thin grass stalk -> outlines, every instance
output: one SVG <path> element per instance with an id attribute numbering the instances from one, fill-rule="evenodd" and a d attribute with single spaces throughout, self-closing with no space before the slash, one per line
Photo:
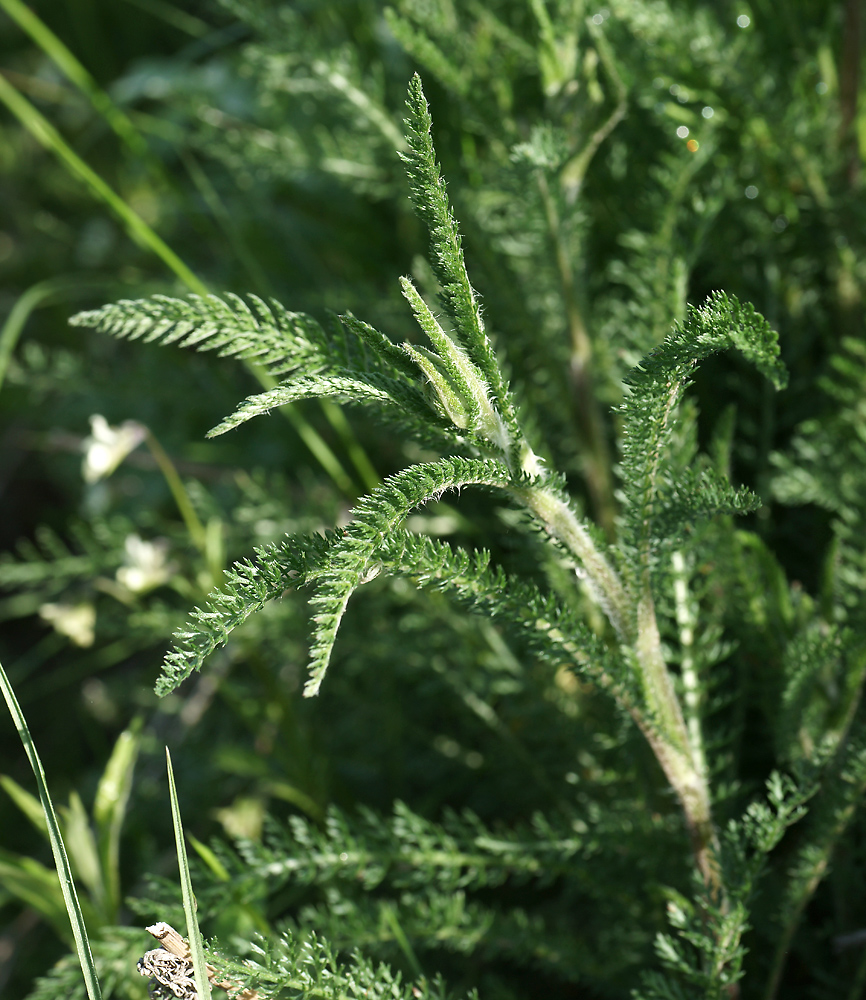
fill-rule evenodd
<path id="1" fill-rule="evenodd" d="M 77 894 L 58 819 L 51 800 L 42 764 L 25 719 L 4 669 L 0 663 L 0 687 L 36 779 L 39 797 L 45 816 L 49 838 L 62 893 L 67 910 L 89 1000 L 101 1000 L 102 996 L 88 935 Z"/>
<path id="2" fill-rule="evenodd" d="M 20 0 L 0 0 L 0 6 L 33 40 L 39 47 L 55 64 L 73 85 L 86 95 L 97 112 L 136 156 L 140 158 L 148 155 L 147 143 L 131 120 L 125 114 L 99 86 L 87 70 L 67 47 L 34 12 Z"/>
<path id="3" fill-rule="evenodd" d="M 359 441 L 342 408 L 331 400 L 323 399 L 319 401 L 323 413 L 331 426 L 339 436 L 364 486 L 369 492 L 382 485 L 382 480 Z"/>
<path id="4" fill-rule="evenodd" d="M 174 464 L 152 432 L 148 429 L 146 437 L 146 443 L 168 485 L 180 513 L 188 530 L 194 545 L 202 555 L 206 555 L 206 531 L 193 506 L 188 493 Z"/>
<path id="5" fill-rule="evenodd" d="M 66 166 L 70 173 L 82 180 L 99 200 L 108 205 L 121 221 L 132 239 L 141 247 L 153 251 L 182 282 L 198 294 L 207 295 L 207 287 L 161 238 L 66 142 L 57 130 L 33 105 L 0 74 L 0 100 L 42 146 L 51 152 Z"/>
<path id="6" fill-rule="evenodd" d="M 166 757 L 170 798 L 181 887 L 190 953 L 199 1000 L 211 1000 L 211 988 L 201 933 L 196 914 L 197 903 L 193 892 L 176 787 L 169 749 L 166 746 Z"/>

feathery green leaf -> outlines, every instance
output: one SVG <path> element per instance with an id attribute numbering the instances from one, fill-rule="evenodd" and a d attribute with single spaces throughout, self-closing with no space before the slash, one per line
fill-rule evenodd
<path id="1" fill-rule="evenodd" d="M 170 693 L 195 671 L 200 669 L 206 657 L 218 647 L 226 643 L 232 631 L 290 587 L 299 587 L 308 582 L 331 542 L 330 538 L 315 535 L 291 537 L 279 543 L 255 549 L 256 559 L 238 561 L 226 574 L 225 581 L 219 590 L 212 593 L 203 608 L 196 608 L 190 613 L 186 624 L 173 635 L 174 645 L 165 658 L 155 689 L 160 697 Z"/>
<path id="2" fill-rule="evenodd" d="M 447 197 L 445 183 L 441 177 L 432 141 L 432 120 L 418 74 L 410 81 L 406 124 L 408 132 L 409 152 L 400 154 L 406 166 L 413 204 L 428 230 L 431 244 L 431 263 L 442 288 L 442 299 L 445 310 L 454 323 L 462 346 L 490 386 L 498 406 L 507 414 L 507 389 L 485 328 L 476 294 L 469 281 L 464 262 L 461 238 Z"/>
<path id="3" fill-rule="evenodd" d="M 310 317 L 288 311 L 273 299 L 268 303 L 256 296 L 248 295 L 249 303 L 239 296 L 227 292 L 224 297 L 191 295 L 186 300 L 157 295 L 141 300 L 123 300 L 92 311 L 79 313 L 70 320 L 71 325 L 91 327 L 119 338 L 193 347 L 200 351 L 217 350 L 222 357 L 235 357 L 267 366 L 270 374 L 277 375 L 302 367 L 318 368 L 331 349 L 322 327 Z"/>
<path id="4" fill-rule="evenodd" d="M 337 632 L 351 594 L 369 575 L 377 573 L 376 556 L 384 541 L 402 522 L 410 510 L 440 496 L 447 491 L 469 485 L 506 488 L 514 483 L 506 466 L 491 460 L 449 458 L 432 464 L 416 465 L 389 478 L 381 487 L 365 498 L 353 512 L 354 520 L 338 538 L 328 552 L 317 580 L 317 592 L 311 603 L 316 607 L 314 635 L 311 650 L 310 675 L 304 691 L 308 697 L 318 692 L 327 669 Z"/>
<path id="5" fill-rule="evenodd" d="M 508 576 L 500 569 L 489 567 L 489 553 L 481 551 L 470 553 L 431 538 L 400 531 L 390 535 L 379 550 L 378 559 L 389 573 L 407 576 L 417 586 L 443 592 L 466 608 L 489 618 L 543 659 L 554 666 L 568 665 L 571 669 L 611 692 L 626 710 L 636 710 L 638 691 L 624 662 L 603 644 L 595 634 L 550 594 L 544 594 L 534 583 Z"/>
<path id="6" fill-rule="evenodd" d="M 415 417 L 414 424 L 422 420 L 432 422 L 437 418 L 426 402 L 421 392 L 404 381 L 375 374 L 369 375 L 336 368 L 322 374 L 297 376 L 266 392 L 248 397 L 236 410 L 208 432 L 207 437 L 218 436 L 259 415 L 269 413 L 271 409 L 298 400 L 312 398 L 333 398 L 344 402 L 371 406 L 391 417 Z M 437 421 L 445 429 L 444 421 Z"/>
<path id="7" fill-rule="evenodd" d="M 621 409 L 624 423 L 621 474 L 626 505 L 624 511 L 624 543 L 644 563 L 663 527 L 659 517 L 665 506 L 662 494 L 675 488 L 667 473 L 668 451 L 677 426 L 676 412 L 696 364 L 713 353 L 735 347 L 778 388 L 785 387 L 787 376 L 779 357 L 777 335 L 752 306 L 716 291 L 700 309 L 690 308 L 682 324 L 657 348 L 649 353 L 625 380 L 630 392 Z M 741 511 L 752 509 L 753 498 L 726 488 L 722 492 L 720 479 L 703 477 L 678 491 L 677 505 L 680 519 L 692 512 L 697 516 L 716 510 Z"/>

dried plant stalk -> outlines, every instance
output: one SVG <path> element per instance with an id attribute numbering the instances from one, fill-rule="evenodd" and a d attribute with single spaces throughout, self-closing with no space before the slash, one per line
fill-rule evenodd
<path id="1" fill-rule="evenodd" d="M 153 979 L 158 983 L 164 996 L 172 995 L 179 1000 L 197 1000 L 190 950 L 187 941 L 169 923 L 159 922 L 145 928 L 162 946 L 146 953 L 137 965 L 140 974 Z M 212 965 L 207 965 L 208 976 L 212 984 L 225 991 L 236 1000 L 258 1000 L 258 991 L 244 990 L 239 993 L 237 984 L 217 979 L 217 971 Z"/>

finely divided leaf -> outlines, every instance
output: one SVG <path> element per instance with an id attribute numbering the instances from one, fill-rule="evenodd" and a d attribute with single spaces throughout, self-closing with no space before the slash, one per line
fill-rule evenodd
<path id="1" fill-rule="evenodd" d="M 332 369 L 326 373 L 295 377 L 264 393 L 248 397 L 232 414 L 207 433 L 208 438 L 218 436 L 261 414 L 269 413 L 271 409 L 302 399 L 313 398 L 334 398 L 347 403 L 375 406 L 379 410 L 392 411 L 439 424 L 445 429 L 445 421 L 436 421 L 436 416 L 420 391 L 405 381 L 374 374 L 368 375 L 344 369 Z"/>
<path id="2" fill-rule="evenodd" d="M 174 634 L 174 647 L 166 656 L 155 690 L 160 697 L 170 693 L 195 671 L 200 669 L 206 657 L 218 647 L 226 643 L 231 632 L 290 587 L 299 587 L 308 582 L 332 542 L 332 537 L 314 536 L 293 536 L 279 543 L 255 549 L 256 559 L 237 562 L 227 573 L 225 582 L 220 589 L 211 594 L 203 608 L 195 608 L 190 614 L 186 625 Z"/>
<path id="3" fill-rule="evenodd" d="M 273 299 L 268 303 L 252 294 L 247 296 L 248 301 L 228 292 L 224 297 L 192 295 L 183 300 L 158 294 L 143 300 L 122 300 L 93 311 L 79 313 L 70 320 L 71 325 L 92 327 L 122 339 L 195 347 L 200 351 L 217 350 L 221 356 L 250 360 L 267 367 L 270 374 L 277 375 L 300 367 L 317 368 L 329 351 L 328 339 L 318 322 L 303 314 L 291 313 Z"/>
<path id="4" fill-rule="evenodd" d="M 331 805 L 324 823 L 314 823 L 294 815 L 288 824 L 272 821 L 266 825 L 261 840 L 245 840 L 238 844 L 240 859 L 233 859 L 238 881 L 267 879 L 273 892 L 285 885 L 323 885 L 348 883 L 370 892 L 384 887 L 411 892 L 432 887 L 451 893 L 499 886 L 507 880 L 523 884 L 531 879 L 549 883 L 554 877 L 584 880 L 581 862 L 598 851 L 595 833 L 579 834 L 565 809 L 546 818 L 536 814 L 531 825 L 492 829 L 468 809 L 459 815 L 448 812 L 437 822 L 421 816 L 399 800 L 394 803 L 392 816 L 381 816 L 368 808 L 345 813 Z"/>
<path id="5" fill-rule="evenodd" d="M 442 287 L 442 299 L 445 310 L 455 325 L 462 346 L 489 384 L 497 402 L 504 411 L 509 411 L 507 392 L 492 346 L 485 330 L 476 294 L 469 281 L 464 262 L 461 239 L 453 213 L 448 202 L 445 184 L 436 161 L 431 132 L 432 121 L 418 74 L 411 79 L 407 101 L 408 115 L 406 121 L 409 152 L 400 154 L 406 165 L 413 205 L 428 229 L 431 243 L 431 264 Z"/>
<path id="6" fill-rule="evenodd" d="M 372 350 L 374 354 L 388 361 L 395 369 L 413 380 L 417 377 L 417 371 L 414 365 L 407 358 L 402 346 L 396 345 L 387 337 L 369 324 L 348 313 L 340 316 L 339 318 L 344 327 L 360 339 Z"/>
<path id="7" fill-rule="evenodd" d="M 676 477 L 659 489 L 657 511 L 654 516 L 654 522 L 660 530 L 660 534 L 671 535 L 683 522 L 725 514 L 744 514 L 758 509 L 761 505 L 760 497 L 746 487 L 735 488 L 722 475 L 711 469 L 696 469 L 678 470 Z"/>
<path id="8" fill-rule="evenodd" d="M 555 666 L 565 665 L 614 694 L 621 706 L 631 711 L 638 703 L 638 686 L 632 683 L 628 666 L 595 635 L 590 628 L 557 602 L 553 595 L 544 593 L 532 582 L 507 576 L 501 569 L 489 567 L 489 554 L 483 551 L 468 552 L 430 538 L 399 531 L 385 539 L 377 558 L 390 574 L 404 575 L 420 588 L 429 588 L 445 593 L 463 607 L 490 618 L 534 653 Z"/>
<path id="9" fill-rule="evenodd" d="M 752 498 L 726 487 L 723 493 L 719 477 L 695 479 L 689 484 L 672 485 L 665 471 L 676 423 L 676 412 L 696 364 L 713 353 L 735 347 L 780 389 L 786 384 L 786 372 L 780 360 L 777 335 L 751 305 L 739 303 L 736 299 L 716 291 L 700 309 L 690 308 L 683 323 L 636 367 L 625 380 L 631 392 L 621 409 L 623 417 L 623 458 L 621 468 L 625 506 L 624 544 L 644 561 L 660 530 L 659 516 L 664 508 L 663 492 L 675 490 L 681 519 L 690 512 L 699 517 L 714 509 L 751 510 Z"/>
<path id="10" fill-rule="evenodd" d="M 330 548 L 317 579 L 317 594 L 311 601 L 318 609 L 314 617 L 315 628 L 311 652 L 310 676 L 304 694 L 311 697 L 317 693 L 326 672 L 338 629 L 349 599 L 356 588 L 379 569 L 376 564 L 379 549 L 412 509 L 440 496 L 446 491 L 468 485 L 508 488 L 514 482 L 506 466 L 491 460 L 451 458 L 434 463 L 414 466 L 388 479 L 381 487 L 365 498 L 353 512 L 354 520 Z"/>
<path id="11" fill-rule="evenodd" d="M 264 393 L 250 397 L 208 434 L 218 435 L 275 407 L 306 398 L 331 398 L 376 407 L 423 443 L 453 446 L 455 435 L 450 423 L 441 417 L 418 386 L 419 371 L 402 349 L 369 325 L 350 315 L 336 319 L 327 330 L 309 315 L 290 312 L 273 299 L 267 302 L 250 294 L 245 299 L 229 293 L 222 298 L 214 295 L 180 299 L 157 295 L 143 300 L 125 300 L 73 317 L 73 325 L 93 327 L 118 337 L 195 347 L 200 351 L 215 350 L 223 357 L 233 357 L 264 366 L 271 376 L 299 374 Z"/>
<path id="12" fill-rule="evenodd" d="M 266 301 L 252 294 L 243 297 L 227 292 L 223 297 L 191 295 L 184 299 L 158 295 L 139 300 L 125 300 L 73 316 L 71 325 L 91 327 L 119 338 L 194 347 L 200 351 L 217 350 L 220 357 L 233 357 L 264 366 L 270 375 L 277 376 L 301 370 L 307 375 L 337 367 L 392 376 L 401 365 L 394 362 L 401 350 L 367 325 L 363 337 L 354 318 L 334 319 L 327 329 L 311 316 L 290 311 L 273 299 Z"/>

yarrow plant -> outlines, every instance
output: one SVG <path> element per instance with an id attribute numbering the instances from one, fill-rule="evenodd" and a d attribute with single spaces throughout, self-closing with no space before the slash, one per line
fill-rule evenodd
<path id="1" fill-rule="evenodd" d="M 722 33 L 702 9 L 687 30 L 667 6 L 618 2 L 584 17 L 536 0 L 526 8 L 397 3 L 378 27 L 425 67 L 464 115 L 461 152 L 472 183 L 446 188 L 420 75 L 410 80 L 403 134 L 385 111 L 384 85 L 349 49 L 325 58 L 302 15 L 255 3 L 229 4 L 261 38 L 245 53 L 245 75 L 264 91 L 263 115 L 287 102 L 287 120 L 252 133 L 215 106 L 195 110 L 199 141 L 221 128 L 227 170 L 306 171 L 294 161 L 309 102 L 349 109 L 352 128 L 311 129 L 304 155 L 375 200 L 399 187 L 388 171 L 397 148 L 428 251 L 399 282 L 400 308 L 317 319 L 266 292 L 212 294 L 175 268 L 194 294 L 125 299 L 75 315 L 71 324 L 123 340 L 194 348 L 242 363 L 262 384 L 207 433 L 212 440 L 268 433 L 285 413 L 340 495 L 332 520 L 285 478 L 214 474 L 214 489 L 186 479 L 144 423 L 92 417 L 82 473 L 94 508 L 105 480 L 133 455 L 161 473 L 188 536 L 97 512 L 69 543 L 48 531 L 0 567 L 0 581 L 35 590 L 42 619 L 81 648 L 93 646 L 104 618 L 153 642 L 177 624 L 174 601 L 196 606 L 176 631 L 155 687 L 187 734 L 221 696 L 255 736 L 246 756 L 214 725 L 206 750 L 232 778 L 252 776 L 254 792 L 215 812 L 225 835 L 186 850 L 173 771 L 169 781 L 184 908 L 173 881 L 151 871 L 125 903 L 161 946 L 145 944 L 120 923 L 118 836 L 140 739 L 137 724 L 123 734 L 98 792 L 92 825 L 78 797 L 49 825 L 76 847 L 62 877 L 91 873 L 74 925 L 95 927 L 86 989 L 140 997 L 145 976 L 155 997 L 201 997 L 213 984 L 247 1000 L 284 996 L 393 998 L 631 996 L 637 1000 L 792 996 L 807 965 L 815 995 L 859 997 L 866 975 L 856 938 L 866 912 L 850 886 L 864 885 L 858 806 L 866 789 L 864 574 L 864 353 L 856 338 L 843 339 L 822 382 L 828 417 L 788 425 L 789 445 L 773 455 L 761 425 L 790 381 L 774 326 L 742 295 L 716 290 L 687 305 L 688 275 L 698 251 L 680 234 L 685 216 L 702 232 L 725 224 L 726 170 L 687 197 L 693 177 L 724 144 Z M 706 71 L 701 90 L 655 74 L 639 113 L 671 116 L 692 158 L 658 162 L 652 193 L 625 224 L 589 329 L 590 252 L 612 253 L 589 225 L 593 160 L 625 122 L 630 77 L 605 25 L 616 19 L 636 37 L 641 60 L 667 32 Z M 816 593 L 786 574 L 764 531 L 768 503 L 820 508 L 830 542 Z M 715 407 L 703 379 L 734 371 L 746 416 Z M 551 120 L 529 126 L 516 110 L 531 66 Z M 37 985 L 33 1000 L 82 989 L 64 961 Z M 375 423 L 389 431 L 381 481 L 359 442 Z M 753 489 L 735 484 L 747 450 L 762 451 Z M 14 782 L 6 790 L 37 824 L 39 806 Z M 329 429 L 323 437 L 301 416 L 315 399 Z M 334 774 L 318 773 L 317 741 L 329 741 Z M 484 75 L 486 54 L 493 49 L 511 75 Z M 629 148 L 613 145 L 609 167 L 624 174 Z M 328 445 L 336 438 L 355 469 L 349 477 Z M 791 222 L 779 207 L 772 224 L 780 236 Z M 298 667 L 300 635 L 309 635 L 304 673 Z M 105 804 L 113 781 L 124 789 L 112 808 Z M 473 282 L 500 296 L 486 307 Z M 290 56 L 271 39 L 291 36 Z M 412 333 L 391 338 L 387 321 Z"/>
<path id="2" fill-rule="evenodd" d="M 527 431 L 509 380 L 504 373 L 465 265 L 462 241 L 434 152 L 428 104 L 416 75 L 409 88 L 405 162 L 413 204 L 429 235 L 431 268 L 438 286 L 438 313 L 409 277 L 401 279 L 402 292 L 427 342 L 398 344 L 353 315 L 342 316 L 328 329 L 274 301 L 234 295 L 125 301 L 77 316 L 72 322 L 128 339 L 174 343 L 255 361 L 280 380 L 274 388 L 248 398 L 208 436 L 221 435 L 286 403 L 317 396 L 368 408 L 424 445 L 445 452 L 440 459 L 416 463 L 390 477 L 353 507 L 348 525 L 324 535 L 294 536 L 262 549 L 231 569 L 224 584 L 177 634 L 157 688 L 163 694 L 176 690 L 244 621 L 290 589 L 308 592 L 314 623 L 305 695 L 320 693 L 348 604 L 355 591 L 382 573 L 405 578 L 483 616 L 556 671 L 564 669 L 604 691 L 643 736 L 678 804 L 698 881 L 693 899 L 674 896 L 668 910 L 675 932 L 659 938 L 659 955 L 670 972 L 647 977 L 644 996 L 679 996 L 677 982 L 700 984 L 700 995 L 727 996 L 742 975 L 743 943 L 757 878 L 788 826 L 800 820 L 816 785 L 814 775 L 770 776 L 767 794 L 728 827 L 720 827 L 713 808 L 712 762 L 705 735 L 708 654 L 696 629 L 695 568 L 720 541 L 701 526 L 726 523 L 727 538 L 737 538 L 729 516 L 750 513 L 761 505 L 753 491 L 732 486 L 723 469 L 695 448 L 694 413 L 684 399 L 698 363 L 716 352 L 735 349 L 779 390 L 787 383 L 775 332 L 752 307 L 718 291 L 684 315 L 662 343 L 629 372 L 617 418 L 621 451 L 616 538 L 611 542 L 577 509 L 562 475 L 549 463 L 543 440 Z M 427 503 L 471 488 L 497 493 L 524 516 L 520 522 L 549 552 L 541 558 L 570 569 L 572 594 L 558 594 L 541 580 L 506 574 L 482 551 L 467 550 L 406 530 L 407 517 Z M 844 769 L 857 789 L 866 781 L 866 767 L 857 742 L 846 736 L 839 746 L 819 751 L 824 766 Z M 252 965 L 247 974 L 257 990 L 273 989 Z"/>

